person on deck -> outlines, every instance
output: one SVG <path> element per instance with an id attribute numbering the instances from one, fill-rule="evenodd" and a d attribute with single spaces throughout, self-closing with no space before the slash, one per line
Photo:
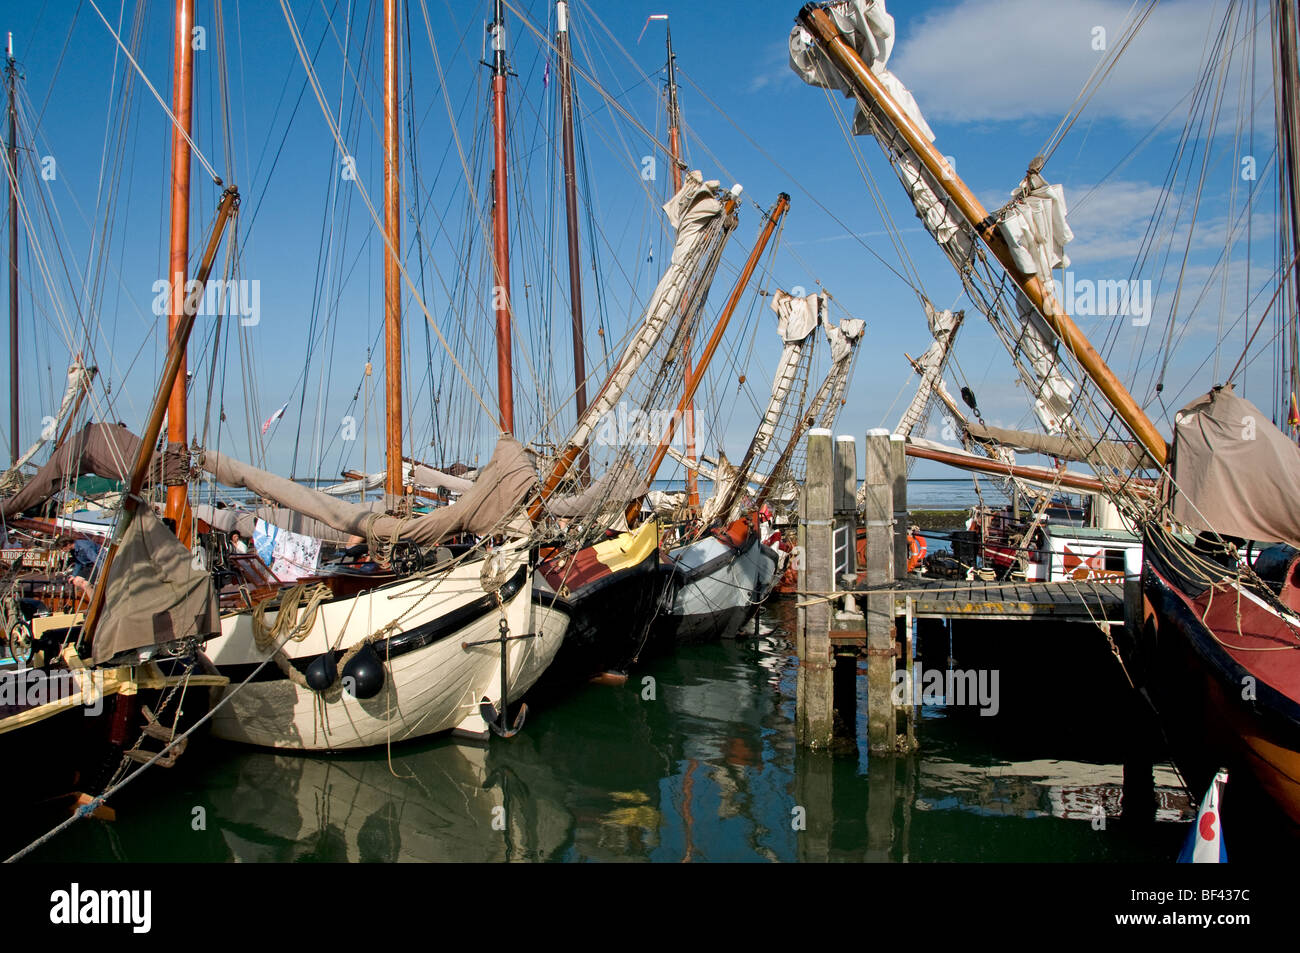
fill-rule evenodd
<path id="1" fill-rule="evenodd" d="M 77 539 L 70 536 L 64 536 L 58 541 L 57 548 L 70 557 L 70 581 L 81 596 L 89 599 L 91 592 L 90 579 L 102 556 L 102 551 L 99 546 L 87 539 Z"/>
<path id="2" fill-rule="evenodd" d="M 230 541 L 230 547 L 233 552 L 240 554 L 246 554 L 248 550 L 247 544 L 244 541 L 239 531 L 236 530 L 231 532 L 229 539 Z"/>

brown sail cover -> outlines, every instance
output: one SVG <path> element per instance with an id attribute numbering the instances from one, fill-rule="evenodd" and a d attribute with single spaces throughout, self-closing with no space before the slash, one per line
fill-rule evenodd
<path id="1" fill-rule="evenodd" d="M 971 438 L 981 443 L 998 445 L 1028 452 L 1039 453 L 1066 460 L 1088 463 L 1099 469 L 1112 469 L 1123 471 L 1152 468 L 1156 465 L 1139 445 L 1079 436 L 1051 435 L 1013 430 L 989 426 L 974 422 L 967 422 L 966 429 Z"/>
<path id="2" fill-rule="evenodd" d="M 528 454 L 516 439 L 501 437 L 493 455 L 470 489 L 455 503 L 414 519 L 405 519 L 372 512 L 369 507 L 343 501 L 212 451 L 204 452 L 199 465 L 224 485 L 246 488 L 263 497 L 342 532 L 363 537 L 406 540 L 423 545 L 434 544 L 452 533 L 469 532 L 481 535 L 500 530 L 504 520 L 523 500 L 537 481 L 537 475 Z"/>
<path id="3" fill-rule="evenodd" d="M 191 553 L 147 506 L 141 507 L 125 532 L 109 572 L 102 620 L 94 636 L 93 660 L 97 665 L 123 652 L 188 637 L 204 640 L 220 632 L 218 602 L 208 571 L 193 566 Z"/>
<path id="4" fill-rule="evenodd" d="M 238 530 L 246 540 L 251 541 L 255 530 L 255 521 L 259 520 L 300 535 L 312 537 L 329 543 L 344 544 L 354 539 L 356 534 L 339 531 L 319 520 L 310 518 L 287 508 L 265 505 L 248 508 L 218 508 L 210 504 L 196 504 L 193 508 L 195 517 L 207 523 L 217 530 L 227 533 Z M 371 512 L 382 513 L 386 504 L 381 500 L 354 504 Z"/>
<path id="5" fill-rule="evenodd" d="M 91 474 L 127 482 L 139 448 L 140 439 L 124 427 L 111 424 L 89 424 L 68 438 L 51 456 L 49 460 L 18 493 L 0 503 L 0 517 L 11 517 L 45 501 L 81 475 Z M 186 480 L 183 447 L 170 444 L 164 454 L 154 454 L 149 480 L 169 485 L 182 485 Z"/>
<path id="6" fill-rule="evenodd" d="M 1176 416 L 1170 463 L 1173 480 L 1168 495 L 1174 518 L 1190 528 L 1264 542 L 1283 542 L 1300 547 L 1300 450 L 1253 403 L 1235 394 L 1231 385 L 1213 390 L 1188 404 Z"/>

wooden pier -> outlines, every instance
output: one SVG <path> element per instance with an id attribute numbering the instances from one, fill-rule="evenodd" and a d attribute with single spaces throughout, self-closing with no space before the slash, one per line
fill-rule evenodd
<path id="1" fill-rule="evenodd" d="M 866 463 L 862 485 L 855 483 L 856 443 L 852 437 L 834 438 L 828 430 L 812 430 L 808 434 L 807 473 L 801 496 L 800 604 L 797 641 L 800 660 L 796 719 L 800 744 L 814 749 L 829 745 L 838 710 L 841 723 L 851 723 L 856 712 L 857 660 L 866 658 L 868 743 L 872 753 L 902 753 L 916 748 L 914 705 L 895 703 L 896 687 L 904 678 L 911 684 L 919 620 L 937 620 L 948 625 L 979 622 L 1095 625 L 1109 636 L 1111 626 L 1124 626 L 1126 615 L 1125 584 L 1116 580 L 1070 579 L 1051 582 L 942 580 L 907 573 L 906 459 L 902 440 L 883 430 L 866 434 Z M 866 532 L 861 561 L 856 543 L 859 527 Z"/>

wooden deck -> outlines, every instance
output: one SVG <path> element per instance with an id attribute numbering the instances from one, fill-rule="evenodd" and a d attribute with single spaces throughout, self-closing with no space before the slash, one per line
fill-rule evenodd
<path id="1" fill-rule="evenodd" d="M 912 619 L 1093 623 L 1105 621 L 1115 624 L 1124 624 L 1123 583 L 1067 580 L 1056 582 L 993 582 L 923 579 L 914 577 L 893 586 L 895 616 L 908 616 L 909 607 Z M 831 634 L 833 644 L 862 644 L 865 638 L 865 623 L 845 625 L 845 616 L 837 615 Z M 865 590 L 859 598 L 859 607 L 865 607 Z"/>
<path id="2" fill-rule="evenodd" d="M 907 599 L 912 599 L 912 615 L 916 618 L 961 618 L 999 620 L 1051 620 L 1089 623 L 1103 620 L 1122 624 L 1124 619 L 1123 583 L 1086 580 L 1067 580 L 1056 582 L 988 582 L 957 580 L 913 580 L 901 584 L 895 598 L 895 614 L 905 615 Z"/>

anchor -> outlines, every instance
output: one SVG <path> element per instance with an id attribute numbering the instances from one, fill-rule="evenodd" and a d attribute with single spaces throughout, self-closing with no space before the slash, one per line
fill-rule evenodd
<path id="1" fill-rule="evenodd" d="M 499 623 L 499 634 L 497 638 L 462 644 L 463 650 L 476 646 L 499 643 L 501 647 L 500 677 L 501 683 L 501 705 L 500 710 L 488 699 L 484 698 L 480 704 L 480 714 L 493 733 L 508 739 L 519 733 L 525 721 L 528 708 L 526 703 L 521 705 L 513 723 L 507 728 L 509 703 L 508 692 L 508 642 L 536 637 L 532 632 L 513 637 L 509 633 L 509 625 L 506 619 L 502 618 Z"/>

